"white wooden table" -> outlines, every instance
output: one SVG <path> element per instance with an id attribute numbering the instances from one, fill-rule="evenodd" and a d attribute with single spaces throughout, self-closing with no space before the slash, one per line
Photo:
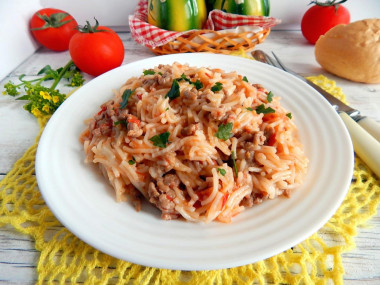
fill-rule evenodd
<path id="1" fill-rule="evenodd" d="M 369 85 L 350 82 L 331 75 L 323 71 L 314 59 L 314 46 L 307 44 L 299 31 L 272 31 L 264 43 L 256 47 L 268 52 L 273 51 L 292 69 L 304 75 L 313 75 L 324 74 L 336 81 L 345 94 L 350 105 L 361 110 L 362 114 L 380 122 L 380 84 Z M 0 180 L 11 170 L 13 165 L 34 142 L 39 129 L 36 119 L 22 108 L 23 103 L 9 96 L 0 96 Z M 34 242 L 30 237 L 20 234 L 10 226 L 0 227 L 0 283 L 15 284 L 32 284 L 37 279 L 36 266 L 40 253 L 34 249 Z M 344 266 L 346 273 L 344 277 L 346 284 L 380 284 L 380 213 L 370 220 L 367 227 L 358 230 L 358 234 L 355 240 L 357 248 L 343 255 Z M 10 80 L 17 82 L 17 78 L 20 74 L 35 75 L 43 66 L 50 64 L 54 69 L 63 66 L 70 58 L 68 52 L 57 53 L 41 48 L 0 82 L 1 92 L 3 89 L 3 85 Z M 150 50 L 135 43 L 131 37 L 130 33 L 120 33 L 125 47 L 125 56 L 124 63 L 132 62 L 143 58 L 155 56 Z M 87 82 L 93 78 L 89 76 L 85 76 Z"/>

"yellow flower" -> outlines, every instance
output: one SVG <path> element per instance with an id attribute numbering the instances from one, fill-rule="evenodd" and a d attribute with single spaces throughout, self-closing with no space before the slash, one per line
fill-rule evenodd
<path id="1" fill-rule="evenodd" d="M 59 97 L 57 96 L 53 96 L 52 100 L 53 98 L 53 103 L 57 103 L 59 101 Z"/>
<path id="2" fill-rule="evenodd" d="M 31 112 L 32 112 L 32 114 L 36 117 L 41 117 L 42 116 L 42 112 L 37 108 L 33 108 Z"/>
<path id="3" fill-rule="evenodd" d="M 45 91 L 40 91 L 40 96 L 44 97 L 43 98 L 43 99 L 50 100 L 51 100 L 51 97 L 49 93 Z"/>
<path id="4" fill-rule="evenodd" d="M 42 109 L 42 111 L 47 112 L 45 113 L 49 113 L 50 109 L 49 105 L 44 105 Z"/>

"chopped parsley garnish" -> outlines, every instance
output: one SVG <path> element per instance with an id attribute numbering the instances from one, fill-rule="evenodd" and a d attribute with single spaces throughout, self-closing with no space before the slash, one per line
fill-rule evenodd
<path id="1" fill-rule="evenodd" d="M 170 101 L 175 99 L 176 98 L 180 96 L 180 89 L 178 81 L 175 79 L 174 79 L 170 90 L 169 91 L 165 96 L 166 99 L 167 97 L 171 100 Z"/>
<path id="2" fill-rule="evenodd" d="M 248 80 L 246 76 L 244 76 L 242 80 L 246 82 L 248 82 Z"/>
<path id="3" fill-rule="evenodd" d="M 126 89 L 123 93 L 122 97 L 122 101 L 120 105 L 120 109 L 124 109 L 128 104 L 128 101 L 130 97 L 134 92 L 136 90 Z"/>
<path id="4" fill-rule="evenodd" d="M 245 108 L 249 111 L 253 111 L 254 109 L 250 107 Z"/>
<path id="5" fill-rule="evenodd" d="M 194 82 L 192 82 L 197 90 L 201 90 L 199 89 L 203 88 L 203 83 L 198 79 Z"/>
<path id="6" fill-rule="evenodd" d="M 225 176 L 226 172 L 226 170 L 222 168 L 218 168 L 217 171 L 223 176 Z"/>
<path id="7" fill-rule="evenodd" d="M 222 90 L 223 86 L 223 84 L 219 82 L 216 82 L 215 85 L 214 84 L 211 88 L 211 91 L 216 92 Z"/>
<path id="8" fill-rule="evenodd" d="M 271 90 L 267 95 L 267 100 L 268 102 L 272 102 L 274 94 L 273 96 L 273 94 Z"/>
<path id="9" fill-rule="evenodd" d="M 157 135 L 154 136 L 149 139 L 149 140 L 153 142 L 153 145 L 161 148 L 165 148 L 167 146 L 169 137 L 170 136 L 170 132 L 167 132 Z"/>
<path id="10" fill-rule="evenodd" d="M 128 123 L 126 120 L 122 120 L 114 122 L 114 124 L 115 126 L 120 125 L 125 126 L 123 127 L 127 127 Z"/>
<path id="11" fill-rule="evenodd" d="M 231 155 L 232 159 L 234 172 L 236 177 L 238 176 L 238 172 L 236 162 L 236 158 L 235 153 L 233 150 Z"/>
<path id="12" fill-rule="evenodd" d="M 191 79 L 187 78 L 185 74 L 183 72 L 181 76 L 181 77 L 175 80 L 179 81 L 184 80 L 191 84 L 193 84 L 197 90 L 201 90 L 199 89 L 203 88 L 203 83 L 198 79 L 194 82 L 191 81 Z"/>
<path id="13" fill-rule="evenodd" d="M 155 71 L 151 69 L 147 70 L 144 70 L 143 73 L 145 75 L 154 75 L 155 73 Z"/>
<path id="14" fill-rule="evenodd" d="M 230 122 L 226 124 L 222 124 L 218 127 L 218 131 L 215 134 L 216 137 L 223 140 L 226 140 L 233 136 L 232 133 L 233 124 L 234 123 Z"/>
<path id="15" fill-rule="evenodd" d="M 177 79 L 178 81 L 183 80 L 187 81 L 187 82 L 191 83 L 191 80 L 189 78 L 188 79 L 184 73 L 182 73 L 180 78 Z"/>
<path id="16" fill-rule="evenodd" d="M 259 105 L 256 109 L 256 113 L 259 114 L 261 113 L 266 114 L 271 113 L 275 113 L 275 110 L 273 108 L 269 107 L 266 108 L 264 104 Z"/>
<path id="17" fill-rule="evenodd" d="M 292 114 L 291 113 L 287 113 L 286 116 L 290 119 L 292 119 Z"/>
<path id="18" fill-rule="evenodd" d="M 132 156 L 132 160 L 130 160 L 128 161 L 129 165 L 134 165 L 136 162 L 135 158 Z"/>

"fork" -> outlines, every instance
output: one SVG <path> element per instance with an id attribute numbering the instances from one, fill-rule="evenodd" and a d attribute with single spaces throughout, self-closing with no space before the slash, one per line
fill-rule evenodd
<path id="1" fill-rule="evenodd" d="M 327 92 L 307 79 L 286 67 L 276 55 L 272 51 L 273 57 L 260 50 L 256 50 L 252 52 L 252 56 L 259 61 L 281 69 L 295 76 L 310 85 L 325 97 L 339 114 L 345 125 L 351 137 L 354 149 L 356 153 L 372 170 L 380 179 L 380 146 L 379 137 L 380 127 L 376 122 L 361 116 L 359 111 L 347 106 Z M 361 124 L 362 128 L 358 123 L 361 119 L 369 124 Z"/>

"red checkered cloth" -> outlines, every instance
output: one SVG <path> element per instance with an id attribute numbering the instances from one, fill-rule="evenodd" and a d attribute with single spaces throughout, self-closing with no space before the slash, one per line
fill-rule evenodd
<path id="1" fill-rule="evenodd" d="M 192 31 L 178 32 L 165 30 L 152 25 L 147 22 L 148 8 L 148 0 L 140 0 L 137 6 L 135 13 L 129 17 L 129 24 L 133 38 L 136 42 L 148 47 L 153 48 L 164 45 L 169 42 L 173 41 L 177 38 Z M 235 14 L 226 13 L 220 10 L 214 10 L 209 13 L 208 18 L 203 29 L 208 30 L 221 30 L 234 28 L 238 26 L 255 26 L 263 28 L 270 28 L 280 23 L 280 20 L 272 17 L 239 15 Z"/>

